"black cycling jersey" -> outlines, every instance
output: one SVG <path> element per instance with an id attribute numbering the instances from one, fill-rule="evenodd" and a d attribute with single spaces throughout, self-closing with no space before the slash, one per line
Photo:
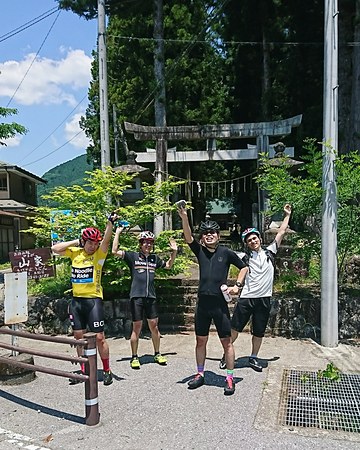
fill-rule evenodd
<path id="1" fill-rule="evenodd" d="M 231 264 L 235 265 L 239 269 L 246 267 L 245 263 L 239 258 L 235 252 L 225 246 L 219 245 L 214 252 L 210 252 L 206 247 L 201 245 L 199 242 L 194 240 L 194 241 L 188 245 L 198 259 L 200 274 L 198 295 L 222 295 L 220 288 L 221 284 L 226 284 L 228 275 L 229 268 Z"/>
<path id="2" fill-rule="evenodd" d="M 140 252 L 124 251 L 124 260 L 130 268 L 131 272 L 132 284 L 131 282 L 130 298 L 141 297 L 156 298 L 154 282 L 155 271 L 156 269 L 165 267 L 166 262 L 155 254 L 150 254 L 147 256 Z"/>

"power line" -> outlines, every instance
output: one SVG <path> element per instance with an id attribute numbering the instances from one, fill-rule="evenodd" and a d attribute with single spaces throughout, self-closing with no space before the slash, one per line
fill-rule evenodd
<path id="1" fill-rule="evenodd" d="M 276 46 L 323 46 L 324 42 L 301 42 L 291 41 L 287 42 L 283 41 L 267 41 L 266 44 Z M 162 39 L 163 42 L 172 44 L 173 43 L 181 43 L 188 44 L 186 43 L 197 44 L 195 43 L 204 44 L 211 44 L 214 42 L 210 39 L 206 40 L 190 39 L 191 40 L 181 39 L 174 39 L 168 38 L 166 39 Z M 221 44 L 231 45 L 252 46 L 263 46 L 265 42 L 261 41 L 226 41 L 220 40 Z M 125 40 L 129 42 L 134 41 L 145 41 L 153 42 L 157 40 L 153 38 L 139 37 L 130 36 L 108 35 L 114 39 Z M 350 46 L 360 44 L 359 42 L 350 42 L 346 44 Z"/>
<path id="2" fill-rule="evenodd" d="M 7 108 L 11 102 L 14 98 L 19 89 L 27 76 L 29 72 L 51 32 L 60 14 L 61 10 L 57 7 L 49 10 L 21 26 L 7 33 L 0 37 L 0 42 L 1 42 L 15 35 L 50 16 L 58 11 L 58 13 L 49 29 L 38 50 L 30 65 L 24 75 L 22 79 L 8 103 Z M 54 132 L 60 128 L 60 127 L 67 119 L 79 106 L 84 100 L 87 96 L 87 93 L 75 107 L 53 131 L 44 139 L 32 150 L 20 160 L 17 164 L 19 164 L 23 161 L 35 151 L 49 139 Z M 24 167 L 31 165 L 46 158 L 59 150 L 76 138 L 83 131 L 79 131 L 78 133 L 59 147 L 54 150 L 48 154 L 36 160 L 24 165 Z"/>
<path id="3" fill-rule="evenodd" d="M 44 156 L 36 160 L 24 165 L 23 167 L 26 167 L 42 160 L 48 157 L 56 152 L 62 148 L 73 140 L 83 132 L 81 131 L 80 131 L 76 134 L 70 139 L 64 143 L 59 147 L 58 147 L 51 152 Z"/>
<path id="4" fill-rule="evenodd" d="M 87 96 L 87 94 L 85 94 L 83 98 L 80 101 L 64 119 L 51 133 L 32 150 L 20 160 L 17 164 L 21 164 L 24 160 L 45 143 L 60 127 L 73 113 L 80 105 L 85 99 Z"/>
<path id="5" fill-rule="evenodd" d="M 41 50 L 57 20 L 59 16 L 61 11 L 59 11 L 50 28 L 48 32 L 42 42 L 39 48 L 30 65 L 26 71 L 22 79 L 16 89 L 14 93 L 7 103 L 6 107 L 9 107 L 10 103 L 11 103 L 22 84 L 29 72 L 35 61 Z"/>
<path id="6" fill-rule="evenodd" d="M 196 42 L 196 38 L 202 34 L 210 25 L 217 17 L 226 4 L 230 0 L 224 0 L 217 10 L 214 8 L 212 12 L 214 13 L 213 17 L 209 17 L 207 22 L 194 39 L 189 41 L 187 48 L 185 48 L 183 52 L 179 55 L 175 61 L 175 63 L 172 67 L 172 69 L 168 71 L 168 74 L 175 70 L 176 67 L 181 58 L 189 52 Z M 147 96 L 138 110 L 139 112 L 135 119 L 136 123 L 144 113 L 150 106 L 154 100 L 153 96 L 154 92 L 158 89 L 158 82 L 155 87 Z"/>
<path id="7" fill-rule="evenodd" d="M 0 36 L 0 42 L 2 42 L 14 36 L 36 24 L 45 19 L 56 12 L 59 8 L 55 7 L 45 12 L 39 16 L 29 21 L 17 28 Z"/>

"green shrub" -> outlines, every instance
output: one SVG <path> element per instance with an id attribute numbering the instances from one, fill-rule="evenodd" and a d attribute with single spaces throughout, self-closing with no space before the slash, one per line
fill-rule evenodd
<path id="1" fill-rule="evenodd" d="M 62 261 L 58 260 L 58 264 L 56 266 L 56 276 L 49 278 L 43 278 L 38 281 L 30 280 L 28 284 L 28 291 L 30 295 L 44 295 L 56 298 L 59 298 L 71 294 L 71 267 L 68 261 L 66 261 L 66 258 L 60 258 L 64 260 Z"/>

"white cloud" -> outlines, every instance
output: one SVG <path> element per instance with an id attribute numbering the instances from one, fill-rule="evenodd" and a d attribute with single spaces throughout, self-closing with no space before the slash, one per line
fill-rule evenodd
<path id="1" fill-rule="evenodd" d="M 0 63 L 0 96 L 11 98 L 14 94 L 14 99 L 18 104 L 25 105 L 43 104 L 47 105 L 52 104 L 60 104 L 64 103 L 74 106 L 78 103 L 74 94 L 77 90 L 82 89 L 88 86 L 91 78 L 91 57 L 87 56 L 83 50 L 68 50 L 64 58 L 60 60 L 55 60 L 47 58 L 36 58 L 34 62 L 35 54 L 29 54 L 21 61 L 7 61 Z"/>
<path id="2" fill-rule="evenodd" d="M 24 136 L 18 135 L 11 138 L 2 141 L 6 144 L 6 148 L 7 147 L 18 147 L 20 144 L 23 137 Z M 1 146 L 0 149 L 3 149 L 5 146 Z"/>
<path id="3" fill-rule="evenodd" d="M 65 124 L 65 136 L 67 140 L 71 140 L 70 144 L 77 148 L 85 149 L 90 145 L 90 140 L 86 136 L 83 130 L 80 129 L 79 122 L 82 115 L 83 114 L 79 113 L 73 116 L 70 121 Z"/>

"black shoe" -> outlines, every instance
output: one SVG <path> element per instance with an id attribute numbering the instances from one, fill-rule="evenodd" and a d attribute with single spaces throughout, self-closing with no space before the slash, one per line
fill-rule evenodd
<path id="1" fill-rule="evenodd" d="M 195 389 L 202 386 L 204 383 L 204 376 L 198 373 L 195 377 L 188 382 L 188 389 Z"/>
<path id="2" fill-rule="evenodd" d="M 110 370 L 108 371 L 103 371 L 103 384 L 106 386 L 111 385 L 113 382 L 112 374 Z"/>
<path id="3" fill-rule="evenodd" d="M 224 395 L 233 395 L 235 391 L 235 384 L 232 378 L 227 378 L 225 382 L 224 393 Z"/>
<path id="4" fill-rule="evenodd" d="M 69 385 L 75 385 L 83 382 L 83 380 L 69 378 Z"/>
<path id="5" fill-rule="evenodd" d="M 85 382 L 84 381 L 79 379 L 71 378 L 69 378 L 69 385 L 75 385 L 81 383 Z M 79 370 L 72 373 L 76 374 L 80 374 L 83 375 L 85 374 L 81 371 Z"/>
<path id="6" fill-rule="evenodd" d="M 224 353 L 219 363 L 219 368 L 222 369 L 226 369 L 226 366 L 225 355 Z"/>
<path id="7" fill-rule="evenodd" d="M 251 357 L 249 357 L 249 366 L 254 370 L 258 372 L 262 372 L 263 368 L 259 363 L 257 358 Z"/>

